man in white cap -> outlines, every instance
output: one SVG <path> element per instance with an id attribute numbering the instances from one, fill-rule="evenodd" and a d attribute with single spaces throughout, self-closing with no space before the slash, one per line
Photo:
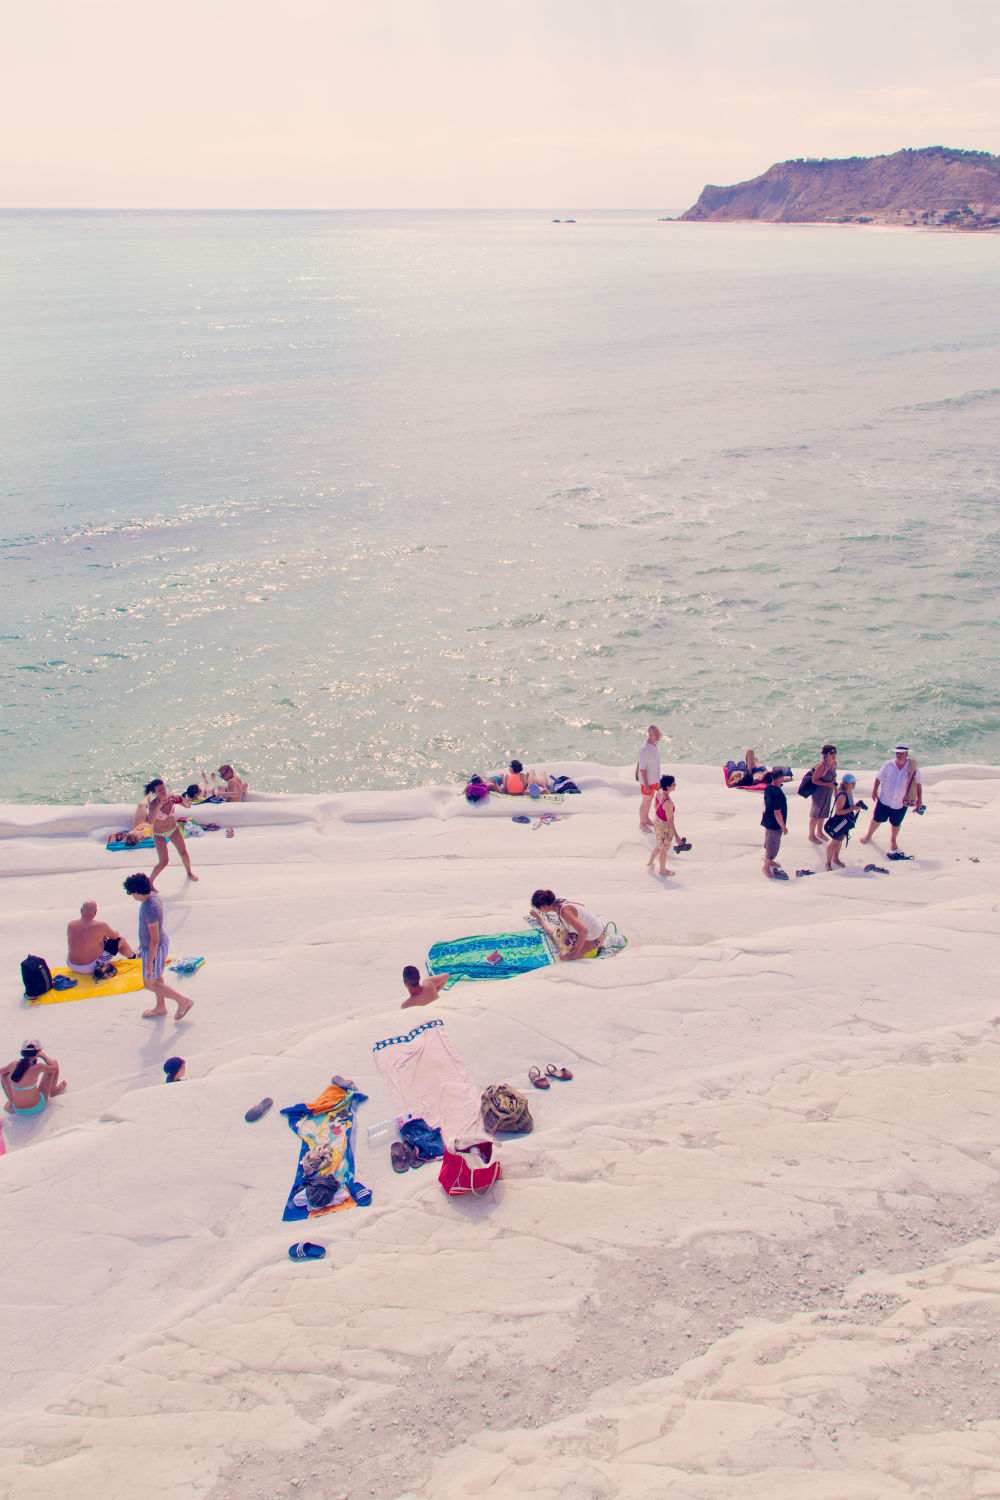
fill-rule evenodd
<path id="1" fill-rule="evenodd" d="M 890 828 L 890 856 L 898 854 L 897 845 L 898 830 L 909 806 L 923 808 L 922 789 L 916 760 L 909 755 L 909 747 L 901 742 L 892 751 L 893 758 L 883 764 L 875 779 L 872 792 L 875 803 L 873 814 L 868 830 L 859 841 L 866 845 L 872 837 L 876 826 L 888 821 Z"/>
<path id="2" fill-rule="evenodd" d="M 649 725 L 647 733 L 647 739 L 640 749 L 635 776 L 640 785 L 641 798 L 639 814 L 639 829 L 645 831 L 654 827 L 650 818 L 650 808 L 654 794 L 658 788 L 661 774 L 659 749 L 660 731 L 656 725 Z"/>

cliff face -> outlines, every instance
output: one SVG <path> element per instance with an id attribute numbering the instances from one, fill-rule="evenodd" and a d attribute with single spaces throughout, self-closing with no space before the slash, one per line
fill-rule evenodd
<path id="1" fill-rule="evenodd" d="M 869 158 L 791 160 L 774 165 L 758 178 L 728 187 L 706 185 L 696 204 L 680 217 L 684 220 L 757 220 L 788 223 L 845 222 L 940 225 L 957 228 L 1000 228 L 1000 157 L 988 153 L 933 147 L 916 150 L 905 149 L 891 155 Z"/>

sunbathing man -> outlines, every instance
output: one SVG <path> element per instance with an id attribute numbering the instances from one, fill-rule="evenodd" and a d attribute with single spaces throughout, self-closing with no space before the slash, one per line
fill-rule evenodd
<path id="1" fill-rule="evenodd" d="M 107 953 L 113 955 L 120 953 L 126 958 L 135 958 L 135 953 L 129 943 L 106 922 L 96 920 L 97 907 L 95 901 L 87 900 L 81 906 L 80 917 L 72 920 L 67 924 L 68 967 L 78 974 L 92 974 L 96 961 Z"/>
<path id="2" fill-rule="evenodd" d="M 408 997 L 402 1004 L 401 1008 L 428 1004 L 436 1000 L 450 978 L 449 974 L 431 975 L 421 983 L 419 968 L 409 965 L 404 968 L 402 977 L 408 992 Z"/>
<path id="3" fill-rule="evenodd" d="M 229 802 L 239 802 L 245 800 L 248 789 L 248 783 L 241 779 L 230 764 L 227 763 L 219 767 L 218 772 L 224 783 L 224 788 L 220 788 L 220 793 L 224 793 L 225 800 Z"/>

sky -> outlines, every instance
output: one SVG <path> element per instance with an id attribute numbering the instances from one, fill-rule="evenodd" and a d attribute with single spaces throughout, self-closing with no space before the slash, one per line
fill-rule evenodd
<path id="1" fill-rule="evenodd" d="M 742 181 L 789 157 L 871 155 L 935 143 L 1000 153 L 1000 3 L 996 0 L 611 0 L 203 0 L 171 0 L 160 8 L 130 0 L 14 0 L 6 14 L 0 80 L 0 126 L 6 146 L 0 166 L 0 205 L 8 207 L 231 208 L 651 208 L 678 213 L 694 202 L 705 183 Z"/>

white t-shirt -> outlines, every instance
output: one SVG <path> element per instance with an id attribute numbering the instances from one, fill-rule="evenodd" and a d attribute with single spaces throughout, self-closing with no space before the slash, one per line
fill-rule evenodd
<path id="1" fill-rule="evenodd" d="M 911 770 L 908 758 L 901 768 L 897 766 L 895 760 L 890 760 L 883 764 L 878 774 L 878 779 L 880 784 L 878 798 L 883 805 L 893 810 L 898 810 L 903 807 L 907 787 L 910 782 Z M 919 774 L 915 772 L 910 788 L 911 794 L 916 786 Z"/>
<path id="2" fill-rule="evenodd" d="M 560 916 L 563 905 L 572 905 L 575 909 L 579 921 L 583 923 L 587 941 L 597 941 L 603 934 L 605 924 L 594 914 L 580 903 L 565 897 L 560 906 Z"/>
<path id="3" fill-rule="evenodd" d="M 641 746 L 638 758 L 639 773 L 640 781 L 647 786 L 652 786 L 658 784 L 661 774 L 660 765 L 660 754 L 658 745 L 648 741 Z"/>

